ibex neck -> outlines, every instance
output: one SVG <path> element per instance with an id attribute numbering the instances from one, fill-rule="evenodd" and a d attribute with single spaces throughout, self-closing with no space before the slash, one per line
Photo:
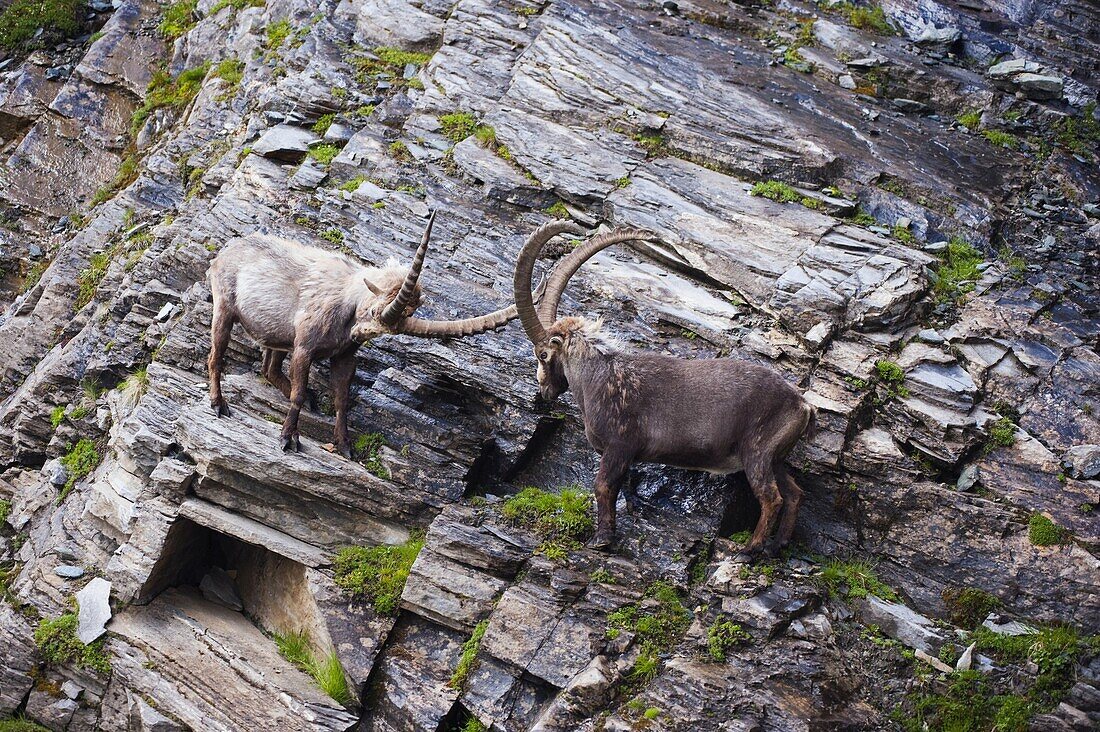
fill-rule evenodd
<path id="1" fill-rule="evenodd" d="M 582 354 L 575 355 L 565 362 L 565 375 L 583 418 L 587 404 L 592 402 L 596 397 L 597 391 L 605 386 L 611 375 L 612 354 L 605 353 L 593 348 L 589 348 Z"/>

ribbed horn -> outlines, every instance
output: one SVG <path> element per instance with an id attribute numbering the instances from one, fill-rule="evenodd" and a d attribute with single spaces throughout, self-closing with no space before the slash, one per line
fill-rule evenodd
<path id="1" fill-rule="evenodd" d="M 404 319 L 397 325 L 397 333 L 423 337 L 437 337 L 441 338 L 469 336 L 497 329 L 517 317 L 517 308 L 513 305 L 481 316 L 455 320 L 433 320 L 410 317 Z"/>
<path id="2" fill-rule="evenodd" d="M 551 273 L 546 284 L 546 294 L 539 307 L 537 317 L 539 322 L 554 323 L 557 319 L 557 311 L 563 293 L 570 279 L 586 261 L 602 250 L 619 243 L 634 240 L 659 244 L 663 242 L 657 234 L 648 230 L 632 228 L 617 228 L 594 237 L 580 246 L 557 263 Z"/>
<path id="3" fill-rule="evenodd" d="M 532 279 L 535 262 L 546 243 L 559 234 L 570 233 L 583 236 L 585 232 L 580 226 L 570 221 L 559 220 L 546 223 L 540 227 L 530 236 L 518 255 L 513 282 L 513 294 L 517 313 L 526 334 L 533 344 L 537 345 L 547 340 L 546 327 L 554 321 L 542 322 L 533 302 Z"/>
<path id="4" fill-rule="evenodd" d="M 431 213 L 420 244 L 415 254 L 411 267 L 395 299 L 387 305 L 378 317 L 379 322 L 388 328 L 394 327 L 403 316 L 404 311 L 413 300 L 416 290 L 417 283 L 422 269 L 432 230 L 436 212 Z"/>

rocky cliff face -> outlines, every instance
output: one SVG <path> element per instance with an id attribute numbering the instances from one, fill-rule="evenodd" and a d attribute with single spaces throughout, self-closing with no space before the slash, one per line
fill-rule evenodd
<path id="1" fill-rule="evenodd" d="M 0 256 L 4 264 L 0 349 L 0 715 L 23 715 L 54 730 L 496 730 L 1085 729 L 1100 721 L 1095 633 L 1100 621 L 1100 368 L 1098 315 L 1100 18 L 1092 2 L 884 1 L 881 9 L 800 2 L 591 2 L 203 0 L 166 7 L 150 0 L 94 4 L 76 38 L 32 52 L 18 45 L 0 65 Z M 583 550 L 584 521 L 555 534 L 552 498 L 526 513 L 503 499 L 524 487 L 590 486 L 596 462 L 571 403 L 536 407 L 533 360 L 519 327 L 447 343 L 384 336 L 360 351 L 351 422 L 360 459 L 349 462 L 322 449 L 331 434 L 326 365 L 313 369 L 319 409 L 303 415 L 303 452 L 283 455 L 276 444 L 286 400 L 257 376 L 259 351 L 238 327 L 229 354 L 231 418 L 215 419 L 205 399 L 209 317 L 206 265 L 227 239 L 262 229 L 374 263 L 409 257 L 430 209 L 439 210 L 422 314 L 452 318 L 508 304 L 513 260 L 526 235 L 551 216 L 646 227 L 662 234 L 668 247 L 602 253 L 575 278 L 562 310 L 602 316 L 630 347 L 688 357 L 728 356 L 770 363 L 800 385 L 819 410 L 819 433 L 791 457 L 806 493 L 793 549 L 776 562 L 747 564 L 736 540 L 758 511 L 743 480 L 638 465 L 613 554 Z M 391 605 L 355 593 L 333 554 L 345 546 L 404 546 L 409 558 L 424 544 Z M 303 632 L 309 656 L 338 659 L 351 694 L 335 701 L 271 637 Z"/>

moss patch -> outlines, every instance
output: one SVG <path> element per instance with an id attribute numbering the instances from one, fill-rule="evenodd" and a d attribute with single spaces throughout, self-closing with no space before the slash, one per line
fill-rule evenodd
<path id="1" fill-rule="evenodd" d="M 161 22 L 158 27 L 159 32 L 166 38 L 173 39 L 181 36 L 188 32 L 195 25 L 197 18 L 195 12 L 198 0 L 181 0 L 168 6 L 165 10 Z"/>
<path id="2" fill-rule="evenodd" d="M 1070 534 L 1067 530 L 1053 522 L 1050 518 L 1040 513 L 1033 513 L 1029 520 L 1028 529 L 1028 536 L 1030 543 L 1036 546 L 1049 546 L 1063 544 L 1068 542 Z"/>
<path id="3" fill-rule="evenodd" d="M 973 628 L 980 624 L 989 613 L 1001 605 L 1001 601 L 991 594 L 980 589 L 971 587 L 949 587 L 944 590 L 941 596 L 948 609 L 949 617 L 955 625 L 965 628 Z"/>
<path id="4" fill-rule="evenodd" d="M 83 0 L 15 0 L 0 13 L 0 48 L 12 52 L 47 46 L 57 40 L 75 35 L 80 29 L 80 15 L 84 5 Z M 34 37 L 41 27 L 43 33 L 39 38 Z"/>
<path id="5" fill-rule="evenodd" d="M 886 600 L 897 602 L 901 599 L 894 590 L 880 580 L 875 572 L 875 564 L 867 560 L 851 559 L 847 560 L 831 559 L 823 567 L 819 576 L 822 586 L 831 596 L 852 599 L 862 598 L 872 594 Z"/>
<path id="6" fill-rule="evenodd" d="M 136 135 L 149 117 L 155 110 L 163 108 L 181 108 L 190 102 L 197 95 L 210 68 L 209 62 L 184 71 L 174 78 L 164 70 L 157 71 L 147 88 L 145 102 L 133 114 L 131 121 L 131 133 Z"/>
<path id="7" fill-rule="evenodd" d="M 469 639 L 464 643 L 459 661 L 448 683 L 453 689 L 463 690 L 469 675 L 476 665 L 477 657 L 482 639 L 488 627 L 488 620 L 482 620 L 475 627 Z"/>
<path id="8" fill-rule="evenodd" d="M 460 111 L 440 116 L 439 120 L 442 134 L 451 142 L 458 143 L 475 133 L 478 123 L 472 114 Z"/>
<path id="9" fill-rule="evenodd" d="M 86 476 L 99 464 L 101 457 L 93 441 L 81 438 L 70 450 L 67 454 L 61 457 L 60 461 L 69 473 L 69 478 L 61 491 L 57 500 L 59 504 L 64 500 L 78 481 Z"/>
<path id="10" fill-rule="evenodd" d="M 76 613 L 67 613 L 55 619 L 42 619 L 34 633 L 35 643 L 46 662 L 52 665 L 72 664 L 78 667 L 105 674 L 109 673 L 111 669 L 110 659 L 104 648 L 106 637 L 101 638 L 88 645 L 83 644 L 77 637 L 78 619 Z"/>
<path id="11" fill-rule="evenodd" d="M 334 145 L 325 143 L 313 146 L 309 150 L 309 156 L 325 167 L 330 164 L 340 152 L 340 148 Z"/>
<path id="12" fill-rule="evenodd" d="M 354 441 L 352 447 L 352 452 L 356 459 L 370 472 L 377 477 L 385 480 L 390 478 L 390 473 L 381 459 L 381 449 L 386 445 L 384 437 L 380 432 L 360 434 Z"/>
<path id="13" fill-rule="evenodd" d="M 348 547 L 340 551 L 335 558 L 335 580 L 337 585 L 354 595 L 362 596 L 369 600 L 378 613 L 391 616 L 397 614 L 401 595 L 412 565 L 424 544 L 423 534 L 414 534 L 404 544 L 369 547 Z"/>
<path id="14" fill-rule="evenodd" d="M 501 515 L 512 524 L 526 527 L 533 530 L 544 542 L 538 550 L 552 558 L 564 558 L 563 552 L 578 546 L 592 531 L 594 522 L 591 516 L 592 495 L 576 487 L 563 488 L 558 494 L 533 487 L 528 487 L 504 502 L 501 508 Z"/>

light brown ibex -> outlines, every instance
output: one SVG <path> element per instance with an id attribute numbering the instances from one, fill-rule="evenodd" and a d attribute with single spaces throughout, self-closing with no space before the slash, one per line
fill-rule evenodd
<path id="1" fill-rule="evenodd" d="M 773 553 L 790 541 L 803 492 L 787 472 L 783 461 L 800 438 L 814 431 L 815 409 L 775 369 L 729 358 L 689 360 L 657 355 L 636 355 L 621 352 L 602 335 L 599 323 L 576 317 L 557 318 L 558 305 L 567 283 L 585 261 L 607 247 L 630 240 L 661 241 L 654 233 L 635 229 L 618 229 L 591 238 L 557 263 L 546 283 L 544 297 L 536 310 L 531 287 L 532 272 L 541 248 L 553 237 L 564 232 L 583 236 L 583 230 L 568 222 L 553 222 L 538 229 L 520 253 L 514 276 L 514 295 L 518 314 L 538 361 L 537 377 L 542 398 L 550 402 L 569 388 L 574 394 L 590 445 L 602 455 L 595 485 L 598 530 L 590 545 L 603 549 L 614 543 L 615 506 L 620 486 L 633 462 L 647 462 L 725 474 L 744 470 L 761 507 L 761 515 L 746 551 Z"/>
<path id="2" fill-rule="evenodd" d="M 306 398 L 309 369 L 313 361 L 326 358 L 330 361 L 335 416 L 334 445 L 341 455 L 349 456 L 347 410 L 357 348 L 377 335 L 402 334 L 426 337 L 457 337 L 489 331 L 508 323 L 516 314 L 514 305 L 477 317 L 451 321 L 426 320 L 411 316 L 421 302 L 419 280 L 434 221 L 432 212 L 408 273 L 397 267 L 373 268 L 357 264 L 345 256 L 274 236 L 257 234 L 231 240 L 214 259 L 207 274 L 214 301 L 209 359 L 210 403 L 218 416 L 230 414 L 221 389 L 222 363 L 233 325 L 238 321 L 263 348 L 262 374 L 292 402 L 281 431 L 281 449 L 300 449 L 299 414 Z M 283 374 L 282 363 L 290 355 L 289 378 Z"/>

